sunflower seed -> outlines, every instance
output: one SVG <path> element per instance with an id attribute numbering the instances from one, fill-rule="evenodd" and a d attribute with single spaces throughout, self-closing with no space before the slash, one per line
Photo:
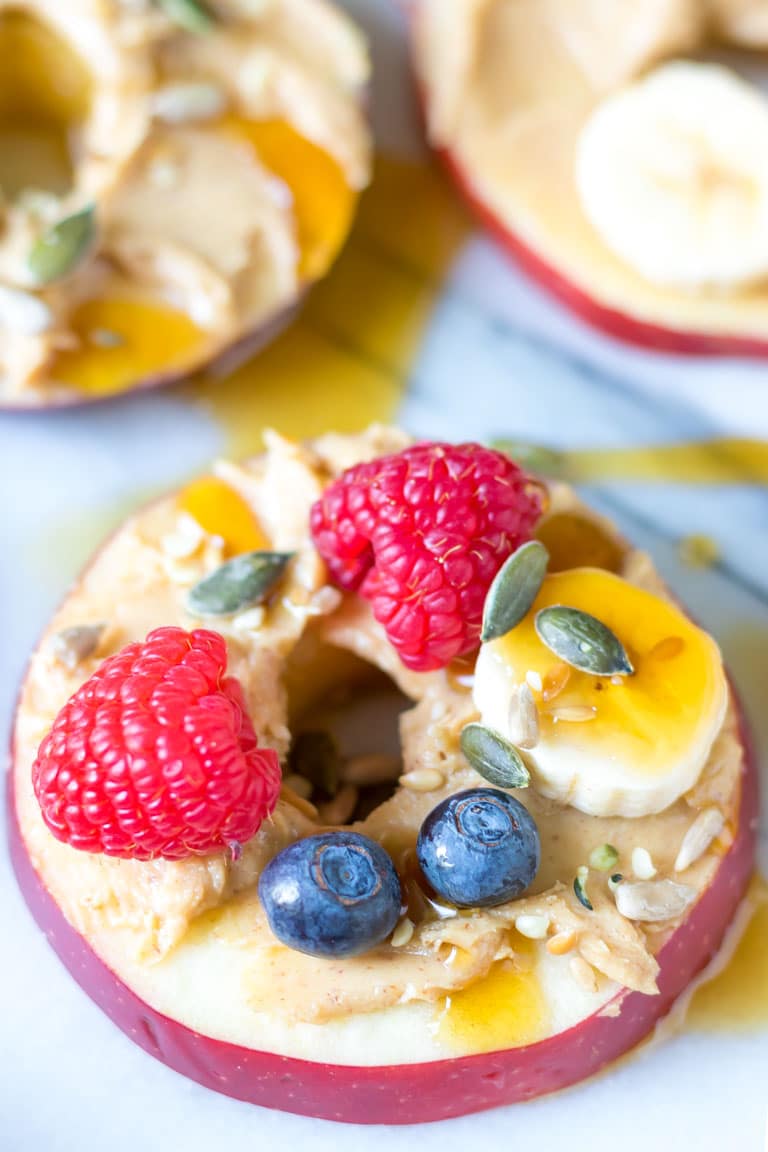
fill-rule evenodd
<path id="1" fill-rule="evenodd" d="M 675 872 L 683 871 L 700 858 L 712 842 L 722 831 L 725 821 L 723 814 L 719 809 L 711 807 L 700 812 L 689 828 L 683 840 L 674 865 Z"/>
<path id="2" fill-rule="evenodd" d="M 38 335 L 51 327 L 54 320 L 53 313 L 47 304 L 32 293 L 0 284 L 0 327 L 9 329 L 25 335 Z"/>
<path id="3" fill-rule="evenodd" d="M 531 540 L 520 547 L 506 560 L 493 581 L 485 600 L 481 637 L 483 642 L 501 637 L 514 628 L 528 613 L 540 589 L 546 572 L 549 556 L 546 548 L 539 541 Z"/>
<path id="4" fill-rule="evenodd" d="M 546 710 L 546 714 L 550 716 L 554 722 L 560 721 L 572 723 L 576 723 L 587 722 L 596 719 L 597 711 L 594 706 L 582 705 L 562 705 Z"/>
<path id="5" fill-rule="evenodd" d="M 618 911 L 628 919 L 635 921 L 650 922 L 663 921 L 681 916 L 696 898 L 697 893 L 694 888 L 679 884 L 669 879 L 640 881 L 635 883 L 626 882 L 619 885 L 614 894 Z"/>
<path id="6" fill-rule="evenodd" d="M 571 675 L 571 670 L 567 664 L 559 663 L 552 666 L 545 674 L 542 684 L 542 697 L 545 702 L 549 702 L 562 692 L 566 686 Z"/>
<path id="7" fill-rule="evenodd" d="M 640 880 L 650 880 L 654 878 L 657 872 L 651 856 L 647 849 L 643 847 L 637 847 L 633 849 L 631 858 L 632 870 L 635 876 Z"/>
<path id="8" fill-rule="evenodd" d="M 610 844 L 606 843 L 595 848 L 591 853 L 589 859 L 589 866 L 597 870 L 607 872 L 611 870 L 616 864 L 619 858 L 619 854 L 616 848 Z"/>
<path id="9" fill-rule="evenodd" d="M 169 124 L 181 124 L 214 119 L 222 115 L 227 106 L 227 97 L 225 92 L 215 84 L 203 82 L 187 82 L 167 85 L 155 91 L 152 98 L 151 109 L 156 119 Z"/>
<path id="10" fill-rule="evenodd" d="M 232 619 L 232 626 L 236 631 L 249 633 L 259 631 L 262 627 L 266 617 L 266 611 L 264 606 L 256 606 L 239 613 Z"/>
<path id="11" fill-rule="evenodd" d="M 392 935 L 390 943 L 392 947 L 397 948 L 407 945 L 414 933 L 414 924 L 408 917 L 404 917 L 397 925 Z"/>
<path id="12" fill-rule="evenodd" d="M 543 914 L 522 914 L 517 917 L 515 921 L 515 928 L 524 937 L 537 940 L 544 939 L 547 935 L 550 923 L 550 917 Z"/>
<path id="13" fill-rule="evenodd" d="M 399 778 L 399 783 L 410 790 L 417 792 L 426 792 L 436 790 L 442 787 L 445 782 L 444 777 L 437 769 L 425 768 L 410 771 Z"/>
<path id="14" fill-rule="evenodd" d="M 511 692 L 508 715 L 509 735 L 511 742 L 518 748 L 529 750 L 535 747 L 539 741 L 539 721 L 537 707 L 530 688 L 526 682 L 514 686 Z"/>
<path id="15" fill-rule="evenodd" d="M 51 644 L 52 654 L 57 661 L 71 670 L 75 668 L 87 658 L 95 653 L 107 626 L 105 622 L 99 622 L 94 624 L 71 626 L 63 629 L 54 635 Z"/>
<path id="16" fill-rule="evenodd" d="M 281 579 L 292 554 L 261 551 L 255 551 L 240 555 L 225 563 L 197 583 L 189 592 L 187 598 L 187 609 L 192 615 L 205 616 L 233 615 L 243 608 L 263 602 L 273 590 Z"/>
<path id="17" fill-rule="evenodd" d="M 125 345 L 126 341 L 124 336 L 114 330 L 103 328 L 95 328 L 89 332 L 87 337 L 90 344 L 96 347 L 105 348 L 117 348 Z"/>
<path id="18" fill-rule="evenodd" d="M 648 653 L 647 658 L 657 660 L 663 662 L 674 658 L 682 652 L 685 646 L 685 643 L 682 637 L 672 635 L 665 638 L 656 643 L 652 649 Z"/>
<path id="19" fill-rule="evenodd" d="M 214 15 L 206 4 L 201 0 L 153 0 L 157 7 L 161 9 L 168 19 L 187 31 L 195 33 L 204 33 L 209 31 L 214 27 L 216 20 Z"/>
<path id="20" fill-rule="evenodd" d="M 42 233 L 35 242 L 27 257 L 27 265 L 36 285 L 44 285 L 61 278 L 73 270 L 86 256 L 94 243 L 96 234 L 95 206 L 90 205 L 71 215 L 63 218 Z"/>
<path id="21" fill-rule="evenodd" d="M 622 873 L 613 873 L 608 880 L 608 887 L 610 891 L 615 892 L 616 888 L 622 883 L 624 879 Z"/>
<path id="22" fill-rule="evenodd" d="M 546 946 L 548 952 L 553 955 L 562 955 L 566 954 L 574 948 L 578 940 L 578 932 L 575 930 L 566 930 L 557 933 L 548 940 Z"/>
<path id="23" fill-rule="evenodd" d="M 478 723 L 471 723 L 464 726 L 460 735 L 460 745 L 462 753 L 474 769 L 490 783 L 503 788 L 524 788 L 530 784 L 530 774 L 516 748 L 497 732 Z"/>
<path id="24" fill-rule="evenodd" d="M 592 615 L 575 608 L 563 605 L 554 605 L 540 610 L 535 616 L 535 627 L 540 640 L 562 660 L 578 669 L 598 676 L 629 675 L 634 669 L 622 644 L 612 631 L 603 623 Z"/>

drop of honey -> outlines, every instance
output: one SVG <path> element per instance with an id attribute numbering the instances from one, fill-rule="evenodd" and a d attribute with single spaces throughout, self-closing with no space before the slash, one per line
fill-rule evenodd
<path id="1" fill-rule="evenodd" d="M 549 1029 L 549 1009 L 535 969 L 518 970 L 505 960 L 493 966 L 487 976 L 450 996 L 444 1002 L 439 1015 L 438 1039 L 445 1045 L 471 1053 L 487 1052 L 533 1043 L 545 1037 Z"/>
<path id="2" fill-rule="evenodd" d="M 686 1020 L 688 1029 L 726 1032 L 759 1030 L 768 1026 L 768 883 L 757 876 L 753 881 L 749 895 L 755 906 L 755 911 L 733 955 L 722 972 L 699 988 L 692 998 Z"/>

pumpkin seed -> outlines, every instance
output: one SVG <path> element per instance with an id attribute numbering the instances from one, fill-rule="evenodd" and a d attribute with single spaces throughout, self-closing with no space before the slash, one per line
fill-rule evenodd
<path id="1" fill-rule="evenodd" d="M 502 566 L 492 583 L 485 601 L 481 637 L 483 642 L 499 638 L 513 629 L 528 613 L 540 589 L 546 572 L 549 556 L 547 549 L 539 541 L 531 540 L 517 549 Z"/>
<path id="2" fill-rule="evenodd" d="M 587 883 L 589 870 L 586 866 L 582 866 L 577 869 L 577 873 L 573 884 L 575 895 L 583 906 L 589 911 L 593 911 L 594 907 L 589 898 L 587 890 Z"/>
<path id="3" fill-rule="evenodd" d="M 245 607 L 263 602 L 273 590 L 281 578 L 293 554 L 262 551 L 255 551 L 237 556 L 223 564 L 191 588 L 187 597 L 187 608 L 191 614 L 201 616 L 216 616 L 233 615 Z"/>
<path id="4" fill-rule="evenodd" d="M 204 33 L 210 31 L 216 23 L 216 18 L 207 5 L 201 0 L 154 0 L 157 7 L 161 9 L 168 19 L 187 31 L 195 33 Z"/>
<path id="5" fill-rule="evenodd" d="M 519 753 L 513 745 L 498 733 L 479 723 L 469 723 L 462 729 L 460 737 L 460 746 L 464 755 L 473 768 L 490 783 L 503 788 L 524 788 L 530 784 L 530 774 Z"/>
<path id="6" fill-rule="evenodd" d="M 605 843 L 595 848 L 591 853 L 589 859 L 589 866 L 597 870 L 607 872 L 611 870 L 616 864 L 619 858 L 619 854 L 616 848 L 612 844 Z"/>
<path id="7" fill-rule="evenodd" d="M 44 285 L 61 278 L 73 270 L 87 254 L 93 244 L 96 233 L 95 207 L 91 204 L 78 212 L 63 218 L 42 233 L 34 243 L 27 259 L 27 266 L 37 285 Z"/>
<path id="8" fill-rule="evenodd" d="M 521 467 L 528 471 L 553 478 L 565 479 L 568 475 L 567 458 L 565 453 L 549 447 L 524 441 L 503 439 L 491 441 L 491 447 L 509 457 Z"/>
<path id="9" fill-rule="evenodd" d="M 603 623 L 595 617 L 578 609 L 563 605 L 554 605 L 540 610 L 535 616 L 535 629 L 541 641 L 562 660 L 579 670 L 598 676 L 627 675 L 634 673 L 634 669 L 622 644 L 613 632 Z"/>

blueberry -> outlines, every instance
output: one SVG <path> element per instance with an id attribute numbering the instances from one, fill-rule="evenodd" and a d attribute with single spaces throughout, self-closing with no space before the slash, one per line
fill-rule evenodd
<path id="1" fill-rule="evenodd" d="M 287 946 L 310 955 L 325 957 L 353 956 L 371 950 L 391 933 L 400 915 L 401 891 L 397 872 L 388 854 L 378 843 L 360 834 L 351 832 L 330 832 L 309 837 L 291 844 L 272 859 L 262 873 L 259 883 L 259 896 L 274 935 Z"/>
<path id="2" fill-rule="evenodd" d="M 417 845 L 417 856 L 424 875 L 436 893 L 459 907 L 486 907 L 501 904 L 518 896 L 533 882 L 540 864 L 540 840 L 537 826 L 531 815 L 521 803 L 503 791 L 489 788 L 475 788 L 453 795 L 432 810 L 421 825 Z"/>

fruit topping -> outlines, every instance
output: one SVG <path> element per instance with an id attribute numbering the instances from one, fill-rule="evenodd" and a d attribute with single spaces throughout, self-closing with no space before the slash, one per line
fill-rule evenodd
<path id="1" fill-rule="evenodd" d="M 764 277 L 768 269 L 768 103 L 759 89 L 723 66 L 698 62 L 673 61 L 660 66 L 635 83 L 614 93 L 599 104 L 581 133 L 577 149 L 576 176 L 582 207 L 595 229 L 613 253 L 650 282 L 691 291 L 714 285 L 723 291 Z"/>
<path id="2" fill-rule="evenodd" d="M 143 643 L 131 643 L 103 662 L 61 709 L 32 766 L 33 786 L 46 823 L 55 837 L 78 849 L 131 859 L 178 859 L 212 852 L 249 840 L 276 805 L 280 787 L 280 765 L 275 751 L 259 748 L 239 681 L 226 675 L 227 655 L 224 640 L 215 632 L 167 627 L 152 631 Z"/>
<path id="3" fill-rule="evenodd" d="M 455 657 L 473 650 L 479 644 L 484 602 L 495 575 L 507 557 L 529 538 L 542 510 L 542 492 L 517 465 L 501 454 L 474 444 L 426 443 L 349 468 L 327 488 L 311 512 L 312 536 L 337 586 L 357 591 L 372 603 L 373 612 L 407 667 L 422 672 L 446 666 Z"/>
<path id="4" fill-rule="evenodd" d="M 540 860 L 540 840 L 536 823 L 525 807 L 516 799 L 497 789 L 477 788 L 455 794 L 438 805 L 424 820 L 418 836 L 417 855 L 423 874 L 436 893 L 459 907 L 490 907 L 515 899 L 532 883 L 538 871 Z"/>
<path id="5" fill-rule="evenodd" d="M 391 934 L 399 920 L 401 911 L 401 890 L 397 872 L 387 852 L 375 841 L 355 832 L 329 832 L 309 837 L 291 844 L 271 860 L 259 879 L 259 897 L 274 935 L 290 948 L 318 957 L 337 957 L 354 956 L 370 950 Z"/>
<path id="6" fill-rule="evenodd" d="M 260 551 L 240 555 L 225 563 L 197 583 L 189 592 L 187 598 L 187 608 L 190 614 L 203 617 L 232 615 L 242 609 L 263 603 L 273 591 L 281 579 L 292 554 Z"/>
<path id="7" fill-rule="evenodd" d="M 266 548 L 269 542 L 259 524 L 254 512 L 242 496 L 229 484 L 215 476 L 204 476 L 188 484 L 181 492 L 178 502 L 179 511 L 191 517 L 207 535 L 220 537 L 224 540 L 226 553 L 229 557 L 243 553 Z"/>
<path id="8" fill-rule="evenodd" d="M 613 574 L 594 568 L 578 568 L 547 576 L 529 614 L 505 636 L 483 645 L 476 664 L 474 698 L 483 724 L 514 743 L 520 732 L 519 711 L 521 685 L 531 693 L 537 710 L 538 734 L 536 743 L 526 749 L 525 759 L 537 791 L 594 816 L 638 816 L 654 814 L 669 806 L 697 782 L 722 724 L 729 694 L 720 655 L 714 640 L 690 622 L 674 604 Z"/>

